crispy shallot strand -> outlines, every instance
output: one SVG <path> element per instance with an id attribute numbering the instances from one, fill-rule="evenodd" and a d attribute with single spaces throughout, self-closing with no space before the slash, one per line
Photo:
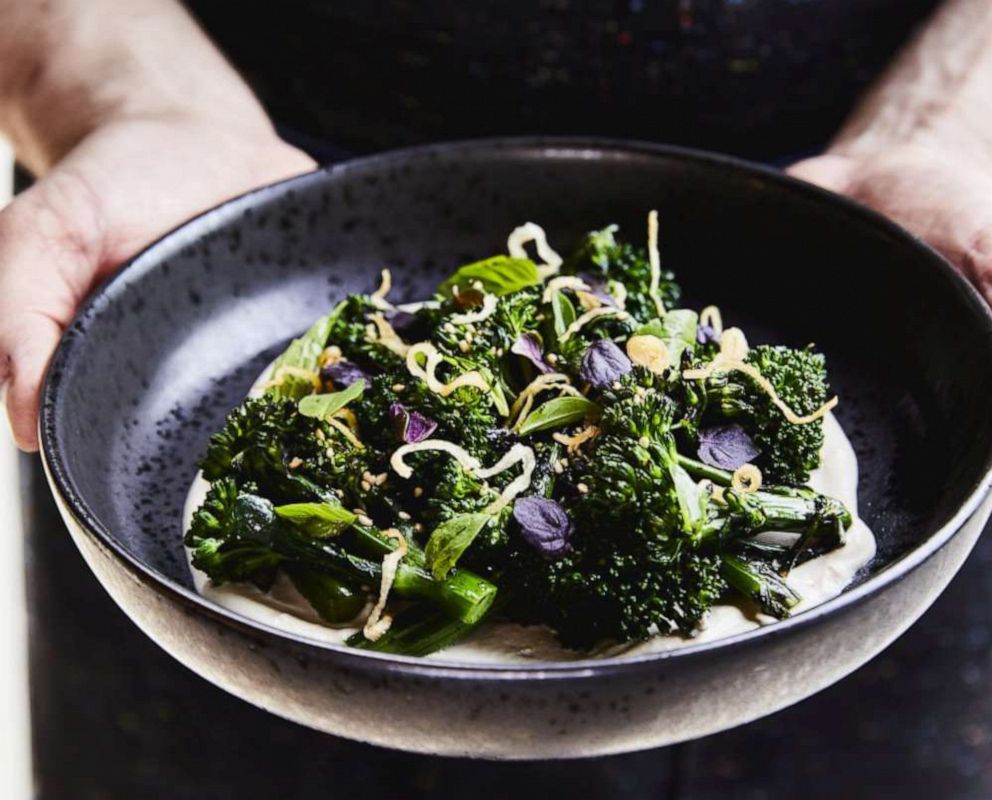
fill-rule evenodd
<path id="1" fill-rule="evenodd" d="M 741 466 L 733 472 L 731 485 L 735 491 L 746 494 L 756 492 L 761 487 L 763 478 L 762 474 L 759 469 L 754 465 L 749 463 Z"/>
<path id="2" fill-rule="evenodd" d="M 528 222 L 513 230 L 508 237 L 507 246 L 508 252 L 512 258 L 530 259 L 523 245 L 529 242 L 534 242 L 538 255 L 544 262 L 537 264 L 538 276 L 543 280 L 557 274 L 563 262 L 562 257 L 549 246 L 545 231 L 538 224 Z"/>
<path id="3" fill-rule="evenodd" d="M 574 392 L 574 387 L 570 387 L 570 379 L 565 373 L 547 373 L 536 377 L 533 381 L 521 390 L 510 409 L 507 420 L 507 427 L 514 428 L 529 412 L 533 404 L 533 397 L 543 391 L 553 388 L 558 388 L 565 390 L 566 386 Z"/>
<path id="4" fill-rule="evenodd" d="M 556 441 L 565 446 L 569 454 L 575 454 L 584 443 L 594 438 L 600 434 L 600 429 L 595 425 L 590 425 L 573 435 L 569 435 L 559 432 L 552 433 L 552 438 Z"/>
<path id="5" fill-rule="evenodd" d="M 369 615 L 363 628 L 363 635 L 371 641 L 375 641 L 388 631 L 392 623 L 392 617 L 382 613 L 385 608 L 392 585 L 400 562 L 407 552 L 407 543 L 402 534 L 394 528 L 389 528 L 382 531 L 383 534 L 397 541 L 397 547 L 384 556 L 382 564 L 382 571 L 378 598 Z"/>
<path id="6" fill-rule="evenodd" d="M 648 217 L 648 250 L 650 269 L 650 279 L 649 294 L 655 305 L 656 310 L 659 317 L 664 317 L 666 312 L 664 304 L 660 296 L 660 256 L 658 246 L 658 215 L 656 210 L 650 210 Z"/>
<path id="7" fill-rule="evenodd" d="M 491 392 L 491 388 L 481 374 L 475 370 L 463 373 L 447 384 L 442 383 L 436 376 L 435 371 L 444 358 L 430 342 L 420 342 L 409 347 L 406 356 L 406 364 L 409 372 L 424 381 L 430 390 L 442 396 L 447 396 L 459 388 L 465 386 L 471 386 L 485 393 Z M 417 360 L 417 356 L 422 354 L 426 357 L 426 364 L 422 367 Z"/>
<path id="8" fill-rule="evenodd" d="M 520 443 L 515 444 L 497 463 L 487 468 L 483 468 L 480 462 L 461 447 L 449 441 L 440 439 L 430 439 L 420 442 L 403 445 L 394 452 L 390 460 L 391 467 L 399 476 L 405 479 L 412 477 L 413 470 L 404 460 L 405 456 L 413 452 L 430 450 L 447 452 L 464 468 L 477 477 L 483 479 L 495 476 L 518 463 L 522 465 L 522 473 L 507 485 L 497 500 L 486 509 L 492 513 L 500 510 L 517 495 L 529 487 L 536 464 L 536 459 L 531 448 Z"/>
<path id="9" fill-rule="evenodd" d="M 338 419 L 332 417 L 325 420 L 329 425 L 337 430 L 357 449 L 364 449 L 364 445 L 350 428 Z"/>
<path id="10" fill-rule="evenodd" d="M 405 358 L 410 348 L 399 336 L 381 312 L 377 312 L 369 316 L 378 333 L 378 337 L 376 341 L 384 347 L 397 355 L 401 358 Z"/>
<path id="11" fill-rule="evenodd" d="M 381 280 L 379 288 L 370 295 L 371 302 L 378 308 L 385 310 L 391 309 L 392 305 L 385 299 L 392 288 L 392 281 L 390 269 L 381 269 Z"/>
<path id="12" fill-rule="evenodd" d="M 271 377 L 259 387 L 264 390 L 276 386 L 282 385 L 287 377 L 295 377 L 309 381 L 318 392 L 322 387 L 319 374 L 313 371 L 300 367 L 286 365 L 278 368 L 273 372 Z"/>
<path id="13" fill-rule="evenodd" d="M 576 276 L 559 276 L 553 278 L 548 282 L 542 295 L 542 303 L 549 303 L 555 291 L 560 290 L 570 289 L 574 291 L 590 291 L 591 287 L 582 280 Z"/>
<path id="14" fill-rule="evenodd" d="M 340 408 L 331 416 L 334 418 L 338 418 L 344 421 L 345 423 L 352 432 L 357 434 L 358 430 L 358 420 L 354 411 L 348 408 Z"/>
<path id="15" fill-rule="evenodd" d="M 708 325 L 712 328 L 716 335 L 719 336 L 723 333 L 723 325 L 722 316 L 719 308 L 713 304 L 702 309 L 699 316 L 699 323 L 701 326 Z"/>
<path id="16" fill-rule="evenodd" d="M 622 310 L 607 306 L 601 306 L 587 311 L 572 322 L 559 338 L 561 342 L 565 341 L 587 324 L 597 318 L 602 317 L 611 316 L 621 320 L 627 318 L 628 314 Z"/>
<path id="17" fill-rule="evenodd" d="M 791 409 L 778 395 L 770 381 L 754 366 L 743 361 L 748 351 L 746 339 L 739 328 L 729 328 L 721 334 L 721 352 L 704 368 L 685 370 L 682 374 L 686 380 L 698 380 L 705 379 L 718 372 L 740 371 L 753 379 L 757 385 L 765 391 L 774 405 L 780 410 L 788 422 L 799 425 L 808 424 L 820 419 L 838 405 L 839 399 L 835 396 L 809 415 L 800 415 Z"/>
<path id="18" fill-rule="evenodd" d="M 480 322 L 486 320 L 495 312 L 498 302 L 498 298 L 493 294 L 484 294 L 482 308 L 476 311 L 453 315 L 449 318 L 452 323 L 457 324 L 467 324 Z"/>

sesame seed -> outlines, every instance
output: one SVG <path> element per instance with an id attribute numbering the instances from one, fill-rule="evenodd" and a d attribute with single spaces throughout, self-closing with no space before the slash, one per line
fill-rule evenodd
<path id="1" fill-rule="evenodd" d="M 361 487 L 363 491 L 367 492 L 371 490 L 371 484 L 366 480 L 362 480 L 361 483 Z"/>
<path id="2" fill-rule="evenodd" d="M 576 489 L 582 494 L 587 494 L 589 490 L 587 484 L 581 482 L 576 485 Z"/>
<path id="3" fill-rule="evenodd" d="M 462 339 L 458 344 L 459 350 L 464 353 L 469 352 L 471 348 L 471 344 L 467 339 Z"/>
<path id="4" fill-rule="evenodd" d="M 373 522 L 371 518 L 364 514 L 358 514 L 358 522 L 364 526 L 372 526 Z"/>
<path id="5" fill-rule="evenodd" d="M 554 365 L 558 363 L 558 355 L 554 353 L 549 353 L 546 357 L 546 361 L 550 364 Z"/>
<path id="6" fill-rule="evenodd" d="M 560 462 L 556 462 L 553 466 L 553 471 L 557 474 L 561 474 L 564 472 L 564 468 Z"/>
<path id="7" fill-rule="evenodd" d="M 289 469 L 296 469 L 304 463 L 302 459 L 298 457 L 294 457 L 288 464 Z"/>
<path id="8" fill-rule="evenodd" d="M 638 441 L 639 445 L 646 448 L 650 445 L 650 441 L 647 436 L 641 436 Z"/>
<path id="9" fill-rule="evenodd" d="M 451 322 L 446 322 L 443 327 L 443 330 L 447 333 L 451 334 L 455 332 L 456 328 Z"/>
<path id="10" fill-rule="evenodd" d="M 399 393 L 404 391 L 406 387 L 404 383 L 396 383 L 391 387 L 393 392 Z"/>
<path id="11" fill-rule="evenodd" d="M 400 511 L 397 515 L 400 520 L 406 521 L 411 518 L 410 514 L 404 511 Z"/>
<path id="12" fill-rule="evenodd" d="M 413 489 L 413 494 L 416 499 L 422 496 L 424 492 L 423 487 L 418 486 Z"/>

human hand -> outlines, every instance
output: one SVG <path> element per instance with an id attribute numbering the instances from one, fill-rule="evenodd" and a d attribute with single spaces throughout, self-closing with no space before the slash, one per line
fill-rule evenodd
<path id="1" fill-rule="evenodd" d="M 237 125 L 177 113 L 170 116 L 114 119 L 92 131 L 41 180 L 0 211 L 0 385 L 6 381 L 6 406 L 16 444 L 27 451 L 37 449 L 37 413 L 40 389 L 49 358 L 77 307 L 98 281 L 157 237 L 198 212 L 252 188 L 314 168 L 309 156 L 279 140 L 273 133 L 253 128 L 249 134 Z"/>
<path id="2" fill-rule="evenodd" d="M 992 304 L 992 158 L 986 159 L 973 150 L 946 146 L 938 140 L 883 148 L 876 152 L 871 149 L 847 145 L 795 164 L 788 170 L 791 174 L 852 198 L 884 214 L 927 242 L 956 266 Z"/>
<path id="3" fill-rule="evenodd" d="M 45 3 L 0 0 L 0 129 L 12 139 L 19 159 L 41 179 L 0 212 L 0 394 L 6 386 L 6 407 L 17 445 L 29 451 L 37 448 L 37 413 L 40 388 L 49 359 L 65 327 L 95 284 L 157 237 L 199 212 L 249 189 L 313 169 L 311 158 L 278 139 L 261 105 L 176 0 L 51 0 Z"/>

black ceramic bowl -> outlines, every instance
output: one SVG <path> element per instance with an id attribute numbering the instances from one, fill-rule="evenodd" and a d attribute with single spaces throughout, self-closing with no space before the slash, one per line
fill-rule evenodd
<path id="1" fill-rule="evenodd" d="M 44 396 L 40 433 L 51 484 L 72 535 L 97 578 L 135 623 L 172 655 L 209 680 L 263 708 L 321 730 L 378 744 L 425 752 L 503 758 L 569 757 L 625 751 L 676 742 L 738 724 L 798 701 L 846 675 L 889 644 L 927 608 L 958 569 L 988 518 L 992 436 L 992 318 L 980 298 L 944 261 L 898 228 L 850 202 L 769 171 L 725 158 L 649 145 L 579 140 L 509 140 L 435 146 L 362 159 L 256 191 L 191 221 L 149 248 L 96 293 L 67 332 L 52 364 Z M 878 538 L 878 556 L 844 595 L 796 618 L 724 640 L 641 657 L 505 668 L 458 665 L 364 653 L 310 641 L 250 622 L 206 601 L 194 592 L 181 545 L 180 508 L 207 438 L 283 344 L 345 293 L 373 288 L 379 267 L 392 266 L 402 299 L 419 299 L 458 263 L 504 250 L 507 232 L 525 220 L 539 221 L 562 250 L 587 229 L 616 221 L 629 236 L 640 237 L 650 208 L 659 209 L 664 262 L 676 270 L 691 303 L 714 302 L 755 338 L 818 344 L 827 354 L 841 402 L 838 413 L 860 456 L 860 508 Z"/>

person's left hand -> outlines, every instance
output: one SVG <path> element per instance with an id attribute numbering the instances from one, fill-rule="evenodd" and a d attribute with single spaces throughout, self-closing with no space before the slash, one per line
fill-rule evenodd
<path id="1" fill-rule="evenodd" d="M 844 146 L 793 165 L 788 171 L 793 175 L 850 197 L 884 214 L 927 242 L 956 266 L 992 304 L 992 156 L 986 162 L 972 150 L 960 151 L 934 143 L 914 144 L 901 145 L 872 152 L 856 146 Z"/>

